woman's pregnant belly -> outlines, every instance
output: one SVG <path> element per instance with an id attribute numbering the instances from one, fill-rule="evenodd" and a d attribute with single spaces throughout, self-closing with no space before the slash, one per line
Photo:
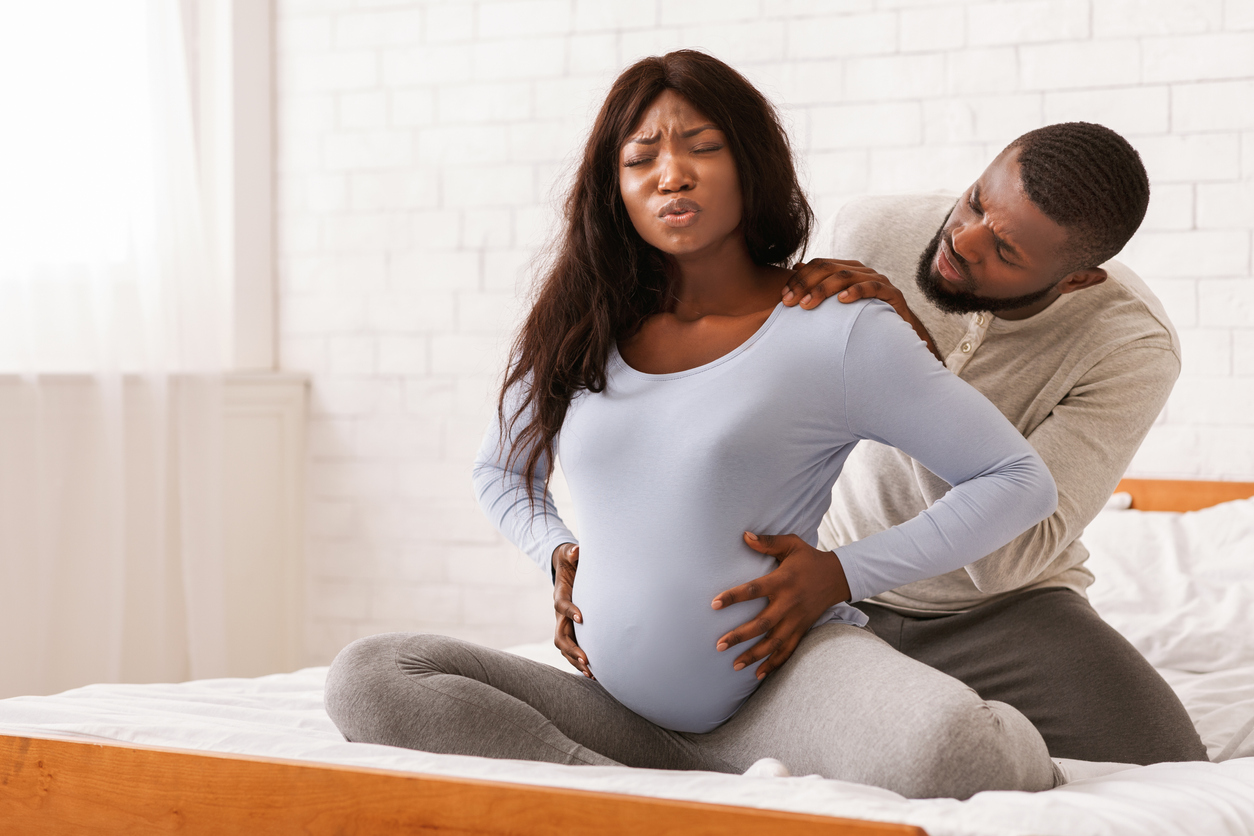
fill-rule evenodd
<path id="1" fill-rule="evenodd" d="M 770 572 L 776 565 L 773 559 L 753 552 L 735 535 L 681 543 L 670 537 L 649 543 L 630 543 L 617 536 L 612 546 L 586 534 L 581 538 L 580 561 L 572 598 L 583 614 L 583 623 L 575 626 L 578 644 L 586 652 L 593 675 L 620 703 L 654 723 L 677 731 L 708 733 L 731 717 L 758 686 L 755 663 L 737 672 L 732 668 L 736 658 L 760 636 L 718 653 L 716 643 L 722 635 L 756 616 L 767 604 L 763 598 L 716 610 L 710 606 L 715 594 Z"/>

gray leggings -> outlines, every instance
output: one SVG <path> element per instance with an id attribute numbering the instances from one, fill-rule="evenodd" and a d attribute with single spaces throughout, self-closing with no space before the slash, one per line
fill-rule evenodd
<path id="1" fill-rule="evenodd" d="M 327 679 L 325 702 L 329 715 L 349 741 L 385 744 L 432 752 L 562 763 L 741 772 L 762 756 L 778 758 L 795 774 L 812 774 L 883 787 L 909 797 L 968 797 L 982 790 L 1044 790 L 1055 785 L 1055 773 L 1042 737 L 1020 712 L 1003 703 L 983 700 L 962 682 L 902 655 L 866 629 L 831 623 L 812 629 L 787 664 L 771 675 L 731 720 L 707 735 L 677 732 L 656 726 L 619 704 L 595 681 L 504 652 L 437 635 L 394 633 L 365 638 L 346 647 L 334 661 Z"/>

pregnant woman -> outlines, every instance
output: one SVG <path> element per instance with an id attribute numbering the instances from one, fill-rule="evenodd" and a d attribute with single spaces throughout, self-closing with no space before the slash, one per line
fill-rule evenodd
<path id="1" fill-rule="evenodd" d="M 391 633 L 354 642 L 336 658 L 327 683 L 327 710 L 348 739 L 440 752 L 570 763 L 740 771 L 760 757 L 776 757 L 789 768 L 884 786 L 909 795 L 964 795 L 990 788 L 1043 789 L 1053 785 L 1053 770 L 1039 735 L 1014 708 L 982 700 L 959 682 L 898 654 L 864 628 L 866 617 L 845 603 L 960 567 L 997 548 L 1054 511 L 1053 480 L 1027 443 L 988 401 L 940 365 L 909 326 L 884 303 L 871 301 L 804 311 L 777 303 L 790 273 L 783 268 L 807 239 L 812 216 L 798 183 L 784 133 L 770 104 L 734 69 L 702 53 L 682 51 L 634 64 L 616 81 L 596 121 L 567 203 L 565 233 L 514 349 L 494 424 L 475 463 L 475 485 L 482 507 L 504 534 L 549 572 L 558 550 L 579 551 L 576 635 L 584 677 L 451 638 Z M 829 607 L 780 671 L 765 680 L 733 660 L 749 643 L 719 649 L 721 638 L 763 608 L 762 599 L 713 608 L 716 594 L 766 574 L 776 565 L 758 534 L 797 534 L 827 567 Z M 954 486 L 920 517 L 830 553 L 815 552 L 816 531 L 843 463 L 860 438 L 898 447 Z M 563 525 L 546 487 L 556 457 L 561 458 L 581 526 L 580 541 Z"/>

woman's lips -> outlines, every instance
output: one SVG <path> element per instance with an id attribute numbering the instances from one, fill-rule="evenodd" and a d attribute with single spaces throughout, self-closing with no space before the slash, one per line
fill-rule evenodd
<path id="1" fill-rule="evenodd" d="M 681 228 L 689 226 L 695 223 L 697 214 L 701 211 L 701 207 L 694 201 L 684 198 L 672 200 L 665 204 L 658 213 L 658 217 L 670 228 Z"/>
<path id="2" fill-rule="evenodd" d="M 694 223 L 697 215 L 695 211 L 689 210 L 683 212 L 667 214 L 661 217 L 663 221 L 668 227 L 675 228 L 682 228 L 690 226 Z"/>

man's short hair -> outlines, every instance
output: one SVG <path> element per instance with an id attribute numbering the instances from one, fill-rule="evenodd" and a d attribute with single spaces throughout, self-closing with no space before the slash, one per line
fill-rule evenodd
<path id="1" fill-rule="evenodd" d="M 1139 227 L 1148 206 L 1149 184 L 1147 173 L 1136 150 L 1119 134 L 1101 125 L 1083 122 L 1071 122 L 1051 125 L 1028 132 L 1014 141 L 1009 148 L 1017 149 L 1021 180 L 1026 195 L 1044 214 L 1069 231 L 1068 253 L 1064 261 L 1067 273 L 1101 264 L 1119 252 Z"/>

